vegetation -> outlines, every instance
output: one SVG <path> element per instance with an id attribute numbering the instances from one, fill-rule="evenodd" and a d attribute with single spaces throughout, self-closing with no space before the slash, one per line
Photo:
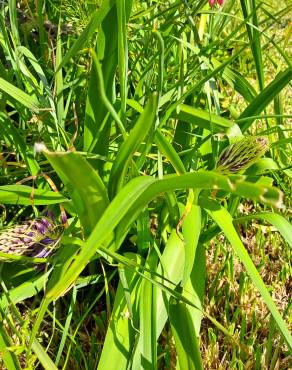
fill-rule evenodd
<path id="1" fill-rule="evenodd" d="M 289 331 L 292 228 L 289 222 L 291 178 L 291 83 L 292 73 L 290 40 L 292 28 L 289 18 L 292 7 L 290 1 L 224 0 L 173 0 L 164 2 L 153 0 L 50 0 L 24 1 L 1 1 L 0 28 L 0 203 L 1 207 L 0 232 L 0 367 L 4 369 L 97 369 L 101 370 L 152 369 L 288 369 L 291 361 L 292 338 Z"/>

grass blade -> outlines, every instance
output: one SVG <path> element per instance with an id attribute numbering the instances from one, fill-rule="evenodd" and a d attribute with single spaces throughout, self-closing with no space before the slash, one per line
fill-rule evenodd
<path id="1" fill-rule="evenodd" d="M 233 225 L 233 220 L 232 218 L 226 209 L 220 206 L 216 202 L 212 202 L 212 205 L 210 202 L 210 208 L 206 210 L 219 226 L 226 236 L 235 252 L 245 267 L 247 272 L 255 286 L 257 287 L 264 301 L 269 309 L 277 324 L 279 329 L 288 345 L 291 351 L 292 347 L 292 338 L 290 333 L 285 322 L 281 316 L 264 283 L 258 271 L 253 263 Z"/>
<path id="2" fill-rule="evenodd" d="M 185 304 L 177 301 L 172 297 L 169 303 L 169 316 L 171 327 L 175 342 L 176 350 L 180 367 L 180 369 L 189 370 L 203 370 L 201 355 L 196 333 L 191 316 Z"/>
<path id="3" fill-rule="evenodd" d="M 51 191 L 44 190 L 40 189 L 36 189 L 25 185 L 4 185 L 0 187 L 0 202 L 4 204 L 34 205 L 42 205 L 55 204 L 65 202 L 69 199 L 64 198 L 61 194 Z"/>
<path id="4" fill-rule="evenodd" d="M 113 198 L 117 191 L 122 187 L 128 168 L 130 162 L 134 153 L 138 148 L 142 141 L 149 132 L 153 126 L 155 121 L 156 114 L 157 100 L 157 95 L 152 95 L 147 103 L 143 112 L 140 116 L 137 122 L 126 141 L 122 145 L 117 155 L 114 163 L 112 168 L 109 180 L 109 192 L 110 198 Z"/>
<path id="5" fill-rule="evenodd" d="M 284 71 L 279 73 L 273 81 L 260 92 L 257 96 L 240 115 L 238 119 L 246 119 L 250 117 L 250 119 L 245 121 L 244 124 L 239 124 L 242 132 L 246 132 L 255 119 L 253 116 L 259 115 L 268 105 L 292 79 L 292 68 L 288 68 Z"/>

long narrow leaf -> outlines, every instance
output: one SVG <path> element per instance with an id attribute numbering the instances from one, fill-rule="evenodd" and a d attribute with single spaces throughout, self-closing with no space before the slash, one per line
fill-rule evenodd
<path id="1" fill-rule="evenodd" d="M 252 260 L 246 250 L 240 238 L 233 225 L 233 220 L 232 218 L 226 209 L 220 206 L 216 202 L 212 202 L 212 205 L 210 202 L 210 208 L 206 210 L 214 220 L 219 226 L 226 236 L 235 252 L 245 267 L 247 272 L 255 286 L 257 287 L 263 299 L 270 311 L 282 334 L 290 349 L 292 349 L 292 338 L 287 326 L 280 314 L 265 285 L 261 277 Z"/>

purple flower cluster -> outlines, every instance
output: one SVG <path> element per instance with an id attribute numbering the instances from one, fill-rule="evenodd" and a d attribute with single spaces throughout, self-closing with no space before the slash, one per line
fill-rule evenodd
<path id="1" fill-rule="evenodd" d="M 42 217 L 32 220 L 26 221 L 23 223 L 0 231 L 0 252 L 17 255 L 22 255 L 31 257 L 44 258 L 48 256 L 53 252 L 59 241 L 62 233 L 62 227 L 56 224 L 53 220 L 48 217 Z"/>

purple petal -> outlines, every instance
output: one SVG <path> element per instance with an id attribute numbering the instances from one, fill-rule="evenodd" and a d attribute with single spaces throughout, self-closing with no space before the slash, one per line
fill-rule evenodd
<path id="1" fill-rule="evenodd" d="M 67 221 L 67 217 L 66 214 L 61 214 L 61 220 L 64 225 Z"/>
<path id="2" fill-rule="evenodd" d="M 37 253 L 33 255 L 33 257 L 38 258 L 43 258 L 47 257 L 50 253 L 51 251 L 44 248 L 43 249 L 38 251 Z"/>
<path id="3" fill-rule="evenodd" d="M 24 243 L 29 243 L 33 241 L 32 238 L 28 237 L 24 237 L 23 240 Z"/>
<path id="4" fill-rule="evenodd" d="M 39 232 L 44 235 L 46 233 L 47 229 L 42 223 L 37 221 L 35 224 L 35 226 L 38 232 Z"/>
<path id="5" fill-rule="evenodd" d="M 45 238 L 40 241 L 41 245 L 42 244 L 48 245 L 53 243 L 54 241 L 54 240 L 48 237 Z"/>
<path id="6" fill-rule="evenodd" d="M 49 228 L 51 225 L 47 219 L 46 218 L 42 218 L 40 221 L 43 225 L 44 226 L 47 228 Z"/>
<path id="7" fill-rule="evenodd" d="M 22 243 L 20 239 L 12 239 L 12 243 L 15 244 L 17 244 L 18 245 Z"/>

